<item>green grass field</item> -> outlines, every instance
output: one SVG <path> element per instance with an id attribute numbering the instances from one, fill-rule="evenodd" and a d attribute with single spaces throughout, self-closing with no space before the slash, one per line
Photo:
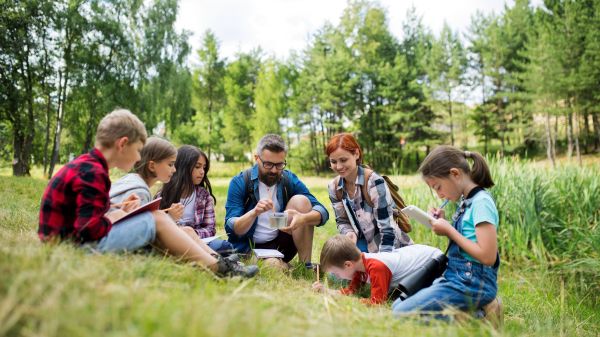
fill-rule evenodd
<path id="1" fill-rule="evenodd" d="M 253 280 L 219 280 L 191 266 L 160 255 L 92 255 L 69 244 L 41 245 L 36 235 L 40 197 L 47 181 L 41 179 L 0 176 L 0 336 L 359 336 L 598 336 L 600 329 L 599 281 L 600 277 L 599 232 L 600 177 L 597 164 L 582 169 L 567 166 L 555 171 L 533 164 L 500 162 L 493 165 L 492 172 L 498 184 L 493 190 L 501 214 L 500 247 L 504 259 L 499 274 L 499 292 L 505 304 L 505 322 L 503 330 L 496 330 L 478 321 L 424 324 L 418 321 L 393 319 L 389 304 L 374 308 L 366 307 L 354 297 L 329 297 L 313 293 L 309 288 L 315 277 L 292 262 L 296 268 L 288 275 L 264 268 Z M 417 176 L 394 177 L 407 201 L 425 207 L 439 203 Z M 217 215 L 221 234 L 228 178 L 213 178 L 217 199 Z M 433 235 L 422 227 L 415 225 L 411 235 L 415 241 L 445 248 L 446 241 Z M 316 230 L 313 259 L 317 261 L 322 242 L 338 231 L 331 219 L 325 226 Z M 303 179 L 321 202 L 329 208 L 325 178 Z"/>

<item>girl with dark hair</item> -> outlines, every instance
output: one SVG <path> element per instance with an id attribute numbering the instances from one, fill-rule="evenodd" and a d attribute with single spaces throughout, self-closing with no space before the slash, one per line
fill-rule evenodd
<path id="1" fill-rule="evenodd" d="M 175 164 L 177 170 L 170 182 L 164 185 L 160 193 L 162 197 L 161 206 L 173 203 L 180 203 L 184 206 L 183 216 L 176 222 L 186 231 L 193 234 L 202 239 L 210 238 L 216 235 L 214 206 L 216 202 L 208 176 L 210 162 L 206 154 L 194 146 L 184 145 L 178 149 Z M 208 242 L 209 247 L 222 255 L 230 255 L 233 251 L 233 245 L 227 241 L 215 238 Z"/>
<path id="2" fill-rule="evenodd" d="M 356 139 L 349 133 L 340 133 L 335 135 L 329 140 L 325 151 L 330 163 L 332 170 L 339 174 L 328 185 L 329 195 L 336 218 L 336 222 L 339 232 L 352 240 L 362 252 L 376 253 L 381 252 L 390 252 L 397 248 L 413 244 L 409 236 L 399 228 L 393 217 L 394 202 L 390 192 L 383 178 L 378 174 L 362 164 L 362 151 Z"/>
<path id="3" fill-rule="evenodd" d="M 392 309 L 397 315 L 417 311 L 441 311 L 448 307 L 453 307 L 464 311 L 471 310 L 479 313 L 493 311 L 501 316 L 500 301 L 496 299 L 497 289 L 497 272 L 499 265 L 497 234 L 499 215 L 492 197 L 485 189 L 494 185 L 488 166 L 482 156 L 478 153 L 460 150 L 451 146 L 438 146 L 426 157 L 419 169 L 427 185 L 435 191 L 440 198 L 460 203 L 451 223 L 447 221 L 443 210 L 435 208 L 429 211 L 436 220 L 431 220 L 432 229 L 434 233 L 448 237 L 450 241 L 448 251 L 448 263 L 444 274 L 435 281 L 433 285 L 420 291 L 403 301 L 397 299 L 393 304 Z"/>
<path id="4" fill-rule="evenodd" d="M 176 174 L 177 150 L 169 141 L 156 137 L 150 137 L 140 152 L 141 159 L 134 165 L 135 173 L 128 174 L 117 181 L 112 185 L 109 193 L 111 204 L 117 204 L 132 199 L 131 195 L 140 204 L 146 204 L 152 200 L 150 188 L 157 183 L 169 184 Z M 196 234 L 185 230 L 181 230 L 183 236 L 188 235 L 202 252 L 202 259 L 206 260 L 205 266 L 210 266 L 210 260 L 217 259 L 216 271 L 219 275 L 253 277 L 258 271 L 257 266 L 244 266 L 237 261 L 237 257 L 233 258 L 220 256 L 204 242 L 198 238 Z M 177 201 L 166 202 L 163 198 L 161 202 L 161 209 L 168 209 L 168 213 L 176 222 L 184 212 L 184 207 Z M 182 242 L 174 237 L 170 243 L 176 242 Z M 178 232 L 180 227 L 174 227 Z"/>

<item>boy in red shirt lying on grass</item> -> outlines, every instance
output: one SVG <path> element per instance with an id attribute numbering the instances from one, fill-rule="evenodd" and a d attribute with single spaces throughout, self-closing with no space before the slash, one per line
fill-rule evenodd
<path id="1" fill-rule="evenodd" d="M 341 294 L 348 295 L 356 293 L 364 284 L 371 283 L 371 294 L 369 299 L 360 299 L 364 303 L 373 305 L 384 303 L 395 290 L 400 282 L 406 277 L 420 268 L 431 259 L 443 254 L 438 248 L 415 244 L 396 249 L 391 252 L 369 253 L 361 253 L 354 242 L 345 235 L 336 235 L 326 241 L 321 251 L 320 262 L 321 269 L 325 272 L 329 272 L 342 279 L 351 280 L 349 287 L 338 290 L 327 289 L 318 281 L 313 284 L 313 290 L 320 292 L 327 292 L 331 294 Z"/>

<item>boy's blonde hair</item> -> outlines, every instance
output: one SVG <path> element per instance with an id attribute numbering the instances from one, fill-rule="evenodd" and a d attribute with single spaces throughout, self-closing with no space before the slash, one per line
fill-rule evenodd
<path id="1" fill-rule="evenodd" d="M 124 109 L 116 109 L 104 117 L 99 123 L 96 134 L 96 144 L 100 145 L 107 148 L 111 148 L 115 141 L 123 137 L 128 137 L 128 143 L 132 144 L 138 141 L 145 143 L 147 138 L 147 133 L 143 122 L 136 116 L 128 110 Z"/>
<path id="2" fill-rule="evenodd" d="M 322 270 L 326 270 L 331 267 L 335 267 L 342 268 L 345 261 L 359 261 L 361 257 L 361 252 L 353 241 L 345 235 L 338 234 L 328 239 L 323 246 L 320 257 L 320 263 Z"/>
<path id="3" fill-rule="evenodd" d="M 143 179 L 148 179 L 156 177 L 156 174 L 150 171 L 148 167 L 151 160 L 157 163 L 177 155 L 177 148 L 167 140 L 156 136 L 153 136 L 148 138 L 148 139 L 140 153 L 141 159 L 134 165 L 134 169 Z"/>

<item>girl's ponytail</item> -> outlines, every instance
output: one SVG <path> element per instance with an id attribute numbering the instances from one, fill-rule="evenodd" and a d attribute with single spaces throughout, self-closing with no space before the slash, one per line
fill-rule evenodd
<path id="1" fill-rule="evenodd" d="M 491 188 L 494 184 L 488 166 L 483 157 L 478 152 L 463 151 L 451 146 L 443 145 L 437 147 L 427 155 L 419 169 L 424 177 L 434 177 L 445 178 L 449 175 L 452 168 L 456 168 L 461 170 L 470 176 L 474 183 L 483 188 Z M 468 162 L 468 158 L 473 161 L 472 168 Z"/>
<path id="2" fill-rule="evenodd" d="M 476 152 L 465 151 L 465 156 L 468 160 L 470 157 L 473 161 L 470 174 L 472 180 L 479 186 L 485 188 L 490 188 L 494 186 L 494 183 L 491 176 L 489 168 L 485 160 L 482 155 Z"/>

